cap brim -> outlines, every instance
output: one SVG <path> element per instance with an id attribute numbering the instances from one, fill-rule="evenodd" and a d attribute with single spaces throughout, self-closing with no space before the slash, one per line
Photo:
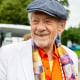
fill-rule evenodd
<path id="1" fill-rule="evenodd" d="M 56 17 L 58 17 L 56 15 L 52 13 L 45 10 L 43 10 L 38 8 L 36 9 L 27 9 L 27 12 L 39 11 L 43 12 L 51 16 Z"/>

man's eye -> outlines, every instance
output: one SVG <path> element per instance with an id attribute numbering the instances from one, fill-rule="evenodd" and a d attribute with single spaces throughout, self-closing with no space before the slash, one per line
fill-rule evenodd
<path id="1" fill-rule="evenodd" d="M 32 20 L 32 22 L 38 22 L 38 20 Z"/>
<path id="2" fill-rule="evenodd" d="M 44 21 L 47 22 L 51 22 L 49 21 Z"/>
<path id="3" fill-rule="evenodd" d="M 52 22 L 50 20 L 46 20 L 45 23 L 49 23 L 48 24 Z"/>

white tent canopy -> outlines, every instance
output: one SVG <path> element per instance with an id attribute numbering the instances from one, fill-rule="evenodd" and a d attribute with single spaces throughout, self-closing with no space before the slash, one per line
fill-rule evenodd
<path id="1" fill-rule="evenodd" d="M 16 36 L 19 37 L 20 35 L 20 37 L 26 34 L 31 32 L 31 27 L 26 25 L 20 25 L 8 24 L 0 24 L 0 33 L 3 32 L 4 33 L 11 32 L 12 34 L 12 36 Z"/>

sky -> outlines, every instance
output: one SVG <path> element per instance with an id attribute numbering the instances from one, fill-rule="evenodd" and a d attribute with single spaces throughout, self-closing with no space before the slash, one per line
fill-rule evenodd
<path id="1" fill-rule="evenodd" d="M 70 11 L 69 19 L 67 21 L 66 28 L 64 29 L 68 29 L 71 25 L 73 27 L 76 26 L 77 28 L 80 23 L 80 0 L 68 0 L 69 4 L 69 8 L 68 8 Z"/>

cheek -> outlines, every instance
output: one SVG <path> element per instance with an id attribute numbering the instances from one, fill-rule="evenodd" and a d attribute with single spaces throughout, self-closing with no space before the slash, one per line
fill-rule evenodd
<path id="1" fill-rule="evenodd" d="M 51 36 L 54 40 L 54 38 L 57 34 L 57 33 L 56 29 L 55 31 L 51 33 Z"/>
<path id="2" fill-rule="evenodd" d="M 31 27 L 31 34 L 33 38 L 34 36 L 34 29 L 35 28 Z"/>
<path id="3" fill-rule="evenodd" d="M 50 34 L 51 39 L 54 39 L 56 37 L 57 33 L 57 28 L 52 28 L 50 32 L 51 32 L 51 36 Z"/>
<path id="4" fill-rule="evenodd" d="M 33 33 L 36 29 L 36 27 L 31 25 L 31 32 Z"/>

